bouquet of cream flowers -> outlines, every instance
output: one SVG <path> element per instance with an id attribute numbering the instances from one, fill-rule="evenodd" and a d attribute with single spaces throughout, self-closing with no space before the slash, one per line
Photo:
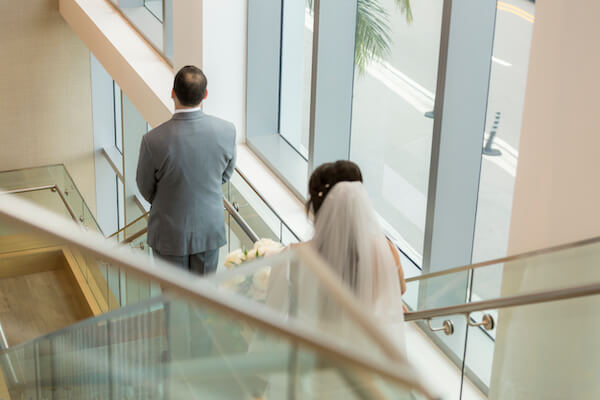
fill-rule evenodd
<path id="1" fill-rule="evenodd" d="M 260 269 L 254 273 L 247 276 L 239 275 L 225 282 L 223 286 L 227 289 L 234 291 L 239 294 L 252 298 L 256 300 L 263 301 L 266 297 L 270 275 L 271 267 L 266 266 Z M 284 249 L 283 245 L 270 239 L 262 239 L 254 243 L 253 249 L 237 249 L 228 254 L 223 265 L 229 269 L 233 269 L 238 267 L 244 263 L 259 258 L 276 254 L 280 252 Z"/>
<path id="2" fill-rule="evenodd" d="M 239 267 L 242 263 L 254 260 L 254 259 L 279 253 L 284 248 L 281 244 L 270 239 L 261 239 L 254 243 L 253 248 L 249 250 L 245 249 L 237 249 L 228 254 L 223 265 L 229 269 Z"/>

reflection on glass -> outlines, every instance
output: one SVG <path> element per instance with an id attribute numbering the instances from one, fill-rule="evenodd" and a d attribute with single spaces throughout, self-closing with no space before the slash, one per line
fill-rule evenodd
<path id="1" fill-rule="evenodd" d="M 319 268 L 329 268 L 323 264 L 315 265 L 285 253 L 281 253 L 210 276 L 207 280 L 226 293 L 232 293 L 243 298 L 245 303 L 260 303 L 277 312 L 283 320 L 296 320 L 306 327 L 312 328 L 326 335 L 335 336 L 338 344 L 349 349 L 359 349 L 378 359 L 388 360 L 390 355 L 380 342 L 374 339 L 371 331 L 357 321 L 356 316 L 349 311 L 344 299 L 332 290 L 332 284 L 324 281 L 319 273 Z M 405 345 L 402 334 L 403 326 L 378 321 L 385 329 L 391 344 L 398 345 L 400 353 Z M 330 275 L 336 285 L 343 285 L 337 276 Z M 399 338 L 398 342 L 393 341 Z"/>
<path id="2" fill-rule="evenodd" d="M 198 294 L 183 298 L 177 297 L 174 291 L 153 299 L 148 281 L 129 273 L 144 268 L 146 259 L 137 254 L 128 258 L 129 268 L 100 260 L 106 256 L 119 258 L 112 244 L 94 246 L 94 254 L 75 243 L 55 243 L 72 254 L 74 271 L 80 271 L 96 299 L 103 301 L 102 314 L 22 344 L 0 350 L 0 360 L 5 384 L 12 398 L 75 398 L 79 399 L 120 398 L 194 398 L 199 393 L 211 393 L 210 398 L 240 399 L 245 398 L 286 398 L 291 392 L 295 398 L 359 399 L 365 398 L 421 399 L 419 380 L 404 360 L 392 358 L 392 352 L 364 321 L 368 316 L 359 307 L 348 313 L 353 298 L 338 302 L 340 286 L 322 278 L 323 267 L 310 253 L 289 251 L 261 261 L 274 266 L 283 265 L 281 280 L 315 295 L 298 297 L 289 292 L 284 294 L 288 301 L 276 302 L 273 307 L 283 306 L 292 311 L 287 317 L 255 302 L 218 289 L 206 279 L 195 281 Z M 172 285 L 185 286 L 190 276 L 183 271 L 164 267 Z M 26 242 L 31 244 L 40 229 L 50 232 L 48 216 L 41 215 L 40 227 L 30 227 Z M 353 341 L 338 345 L 339 334 L 331 335 L 340 320 L 346 321 L 343 337 L 361 338 L 360 342 Z M 110 272 L 114 267 L 127 275 L 124 283 Z M 3 208 L 0 226 L 6 226 L 8 211 Z M 122 309 L 107 313 L 111 303 L 118 307 L 123 298 Z M 65 226 L 62 232 L 69 238 L 76 232 Z M 281 285 L 274 284 L 273 290 L 287 289 Z M 23 316 L 22 322 L 32 323 Z M 42 238 L 54 237 L 46 233 Z"/>
<path id="3" fill-rule="evenodd" d="M 279 242 L 286 246 L 292 243 L 296 243 L 300 241 L 296 234 L 288 228 L 279 216 L 264 199 L 259 196 L 253 187 L 249 185 L 239 172 L 236 170 L 227 184 L 223 185 L 223 193 L 225 198 L 236 208 L 240 215 L 255 233 L 261 238 L 268 238 Z M 231 249 L 236 249 L 237 247 L 231 245 Z"/>
<path id="4" fill-rule="evenodd" d="M 29 188 L 48 186 L 57 186 L 51 192 L 52 197 L 56 196 L 53 202 L 57 199 L 61 201 L 62 206 L 58 208 L 46 205 L 44 200 L 48 195 L 41 194 L 19 195 L 22 196 L 28 196 L 35 202 L 39 199 L 38 205 L 55 210 L 60 214 L 66 215 L 86 227 L 95 231 L 102 232 L 94 217 L 65 167 L 61 164 L 51 165 L 52 166 L 27 168 L 18 170 L 6 171 L 0 173 L 0 190 L 19 190 Z M 68 210 L 73 211 L 73 216 Z"/>
<path id="5" fill-rule="evenodd" d="M 123 105 L 123 124 L 124 164 L 124 190 L 125 194 L 124 203 L 124 208 L 125 222 L 128 224 L 142 215 L 145 211 L 141 209 L 135 196 L 141 197 L 135 180 L 140 147 L 141 145 L 142 136 L 147 133 L 147 124 L 144 118 L 139 112 L 131 101 L 123 93 L 122 97 Z"/>
<path id="6" fill-rule="evenodd" d="M 498 310 L 502 322 L 498 326 L 495 332 L 495 347 L 493 351 L 493 360 L 489 365 L 489 398 L 496 399 L 512 398 L 567 399 L 595 399 L 600 397 L 600 382 L 597 378 L 597 372 L 600 367 L 597 332 L 600 327 L 600 317 L 596 311 L 600 305 L 600 296 L 589 296 L 580 298 Z M 469 340 L 467 352 L 476 358 L 477 345 Z"/>
<path id="7" fill-rule="evenodd" d="M 354 88 L 351 146 L 350 158 L 359 164 L 363 172 L 366 186 L 377 210 L 398 234 L 412 247 L 413 253 L 422 254 L 433 123 L 430 113 L 433 108 L 436 84 L 443 1 L 408 2 L 393 0 L 382 0 L 379 5 L 375 2 L 358 2 L 356 46 L 356 68 Z"/>
<path id="8" fill-rule="evenodd" d="M 321 352 L 289 335 L 275 333 L 271 327 L 265 328 L 244 318 L 235 318 L 210 306 L 173 299 L 149 302 L 142 307 L 106 315 L 6 352 L 1 361 L 5 367 L 14 366 L 14 374 L 7 377 L 7 385 L 13 398 L 29 398 L 37 393 L 45 397 L 74 397 L 80 399 L 115 398 L 141 398 L 148 399 L 177 398 L 195 398 L 199 393 L 210 394 L 209 398 L 222 399 L 269 398 L 305 398 L 349 399 L 372 398 L 425 399 L 419 390 L 350 362 L 343 362 L 326 352 Z"/>
<path id="9" fill-rule="evenodd" d="M 505 262 L 477 267 L 469 271 L 449 271 L 439 276 L 408 282 L 407 291 L 403 298 L 413 310 L 420 311 L 436 306 L 434 296 L 430 303 L 417 301 L 419 289 L 424 285 L 441 282 L 445 285 L 439 296 L 445 296 L 443 291 L 452 292 L 464 287 L 465 274 L 470 274 L 471 288 L 464 292 L 464 301 L 443 304 L 448 306 L 514 296 L 530 295 L 541 292 L 563 290 L 600 282 L 600 270 L 596 268 L 600 246 L 600 242 L 596 241 L 591 243 L 529 256 Z M 578 321 L 577 308 L 570 309 L 568 305 L 578 300 L 569 300 L 537 306 L 524 306 L 519 310 L 488 310 L 471 314 L 471 321 L 475 323 L 482 321 L 484 313 L 490 314 L 495 322 L 495 328 L 489 331 L 482 328 L 469 328 L 467 349 L 465 362 L 471 374 L 470 378 L 484 390 L 494 384 L 502 386 L 500 380 L 494 381 L 493 374 L 504 375 L 509 370 L 502 370 L 503 364 L 507 362 L 502 353 L 509 352 L 514 360 L 521 356 L 513 349 L 513 343 L 530 357 L 539 357 L 542 352 L 538 344 L 546 339 L 554 341 L 552 334 L 559 333 L 567 337 L 573 334 L 588 341 L 582 331 L 594 331 L 596 328 L 584 329 L 580 328 L 584 321 Z M 464 323 L 465 317 L 462 315 L 450 318 L 455 325 Z M 585 322 L 593 325 L 598 323 L 592 318 L 595 314 L 590 307 L 589 317 Z M 518 386 L 522 384 L 529 388 L 530 375 L 523 375 L 528 378 L 522 382 L 515 382 Z M 562 318 L 569 318 L 569 322 L 555 320 L 560 314 Z M 521 325 L 525 321 L 530 323 L 527 327 L 515 325 L 515 320 Z M 547 329 L 538 329 L 538 325 L 551 326 Z M 550 356 L 550 346 L 546 345 L 545 350 Z M 590 301 L 584 301 L 584 307 L 590 306 Z M 576 339 L 564 339 L 571 343 Z M 534 364 L 539 360 L 528 360 Z M 532 311 L 534 307 L 542 311 Z M 532 333 L 529 329 L 535 329 L 536 333 Z M 497 370 L 493 373 L 492 364 Z M 511 335 L 510 343 L 507 335 Z M 501 343 L 500 350 L 497 343 Z"/>
<path id="10" fill-rule="evenodd" d="M 528 0 L 519 0 L 508 3 L 502 1 L 498 2 L 490 83 L 484 146 L 483 150 L 476 225 L 473 254 L 473 262 L 502 257 L 506 254 L 516 171 L 530 49 L 536 3 Z"/>
<path id="11" fill-rule="evenodd" d="M 309 0 L 283 0 L 282 24 L 281 65 L 280 132 L 283 137 L 306 159 L 308 158 L 311 78 L 313 37 L 313 18 Z"/>
<path id="12" fill-rule="evenodd" d="M 144 6 L 148 10 L 162 23 L 163 21 L 163 0 L 144 0 Z"/>
<path id="13" fill-rule="evenodd" d="M 115 146 L 122 155 L 123 152 L 123 146 L 122 123 L 122 105 L 121 90 L 117 83 L 113 81 L 113 94 L 114 116 Z"/>
<path id="14" fill-rule="evenodd" d="M 117 5 L 121 11 L 125 16 L 145 38 L 149 43 L 164 54 L 168 58 L 172 58 L 172 20 L 166 16 L 171 14 L 172 0 L 120 0 Z"/>

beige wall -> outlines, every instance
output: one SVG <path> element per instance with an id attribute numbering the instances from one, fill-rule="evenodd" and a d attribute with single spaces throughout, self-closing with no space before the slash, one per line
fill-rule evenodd
<path id="1" fill-rule="evenodd" d="M 600 51 L 598 45 L 600 38 L 600 25 L 597 20 L 600 13 L 600 2 L 596 0 L 582 0 L 575 2 L 568 0 L 546 0 L 537 2 L 524 113 L 509 243 L 509 250 L 511 254 L 600 235 Z"/>
<path id="2" fill-rule="evenodd" d="M 57 0 L 27 0 L 23 1 L 2 1 L 0 5 L 0 46 L 2 57 L 0 64 L 0 170 L 13 169 L 64 162 L 91 209 L 95 210 L 95 195 L 89 52 L 59 14 Z"/>
<path id="3" fill-rule="evenodd" d="M 509 253 L 513 254 L 593 237 L 600 235 L 600 62 L 600 25 L 597 20 L 600 10 L 599 0 L 539 0 L 536 5 L 536 19 L 534 28 L 509 242 Z M 490 393 L 490 399 L 531 399 L 600 398 L 600 385 L 597 375 L 600 370 L 600 346 L 596 343 L 600 324 L 600 297 L 585 298 L 500 311 Z M 506 295 L 600 282 L 599 248 L 550 257 L 541 263 L 528 261 L 503 272 L 502 293 Z"/>

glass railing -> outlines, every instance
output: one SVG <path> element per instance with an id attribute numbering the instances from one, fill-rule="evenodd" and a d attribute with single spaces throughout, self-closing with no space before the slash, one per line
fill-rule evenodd
<path id="1" fill-rule="evenodd" d="M 300 238 L 279 215 L 268 201 L 264 199 L 240 171 L 236 169 L 230 181 L 223 185 L 223 189 L 227 243 L 222 249 L 221 260 L 225 258 L 226 254 L 237 249 L 250 249 L 255 241 L 259 239 L 270 239 L 286 245 L 301 242 Z M 135 243 L 135 246 L 146 252 L 150 252 L 148 245 L 144 241 L 147 224 L 147 214 L 136 219 L 123 228 L 108 237 L 115 237 L 119 243 Z"/>
<path id="2" fill-rule="evenodd" d="M 46 208 L 53 210 L 61 214 L 67 213 L 86 227 L 98 232 L 102 232 L 92 213 L 88 207 L 83 197 L 77 188 L 64 165 L 58 164 L 49 166 L 28 168 L 16 170 L 0 172 L 0 192 L 17 192 L 20 197 L 27 198 Z M 65 204 L 60 205 L 60 201 Z"/>
<path id="3" fill-rule="evenodd" d="M 600 270 L 597 266 L 600 254 L 600 237 L 558 247 L 452 269 L 408 279 L 404 300 L 412 310 L 405 318 L 410 321 L 416 321 L 465 373 L 464 378 L 474 383 L 491 399 L 516 398 L 599 398 L 600 384 L 596 377 L 600 348 L 597 344 L 596 333 L 600 326 L 600 318 L 595 310 L 600 306 Z"/>
<path id="4" fill-rule="evenodd" d="M 385 332 L 379 330 L 376 323 L 309 248 L 302 247 L 251 263 L 236 272 L 251 271 L 271 265 L 271 272 L 261 287 L 274 296 L 281 296 L 282 283 L 289 282 L 312 296 L 297 297 L 290 292 L 282 294 L 286 301 L 271 304 L 233 293 L 225 283 L 230 275 L 211 281 L 203 279 L 105 240 L 99 233 L 84 231 L 57 215 L 11 196 L 0 196 L 0 226 L 16 226 L 28 235 L 54 241 L 92 261 L 101 260 L 109 267 L 153 283 L 161 288 L 165 295 L 151 299 L 141 293 L 137 304 L 102 315 L 36 339 L 0 351 L 0 364 L 11 398 L 76 398 L 81 399 L 112 398 L 251 398 L 404 399 L 433 398 Z"/>
<path id="5" fill-rule="evenodd" d="M 224 197 L 234 206 L 244 220 L 260 238 L 271 239 L 286 245 L 302 241 L 299 236 L 282 218 L 274 209 L 270 203 L 262 196 L 243 174 L 243 173 L 236 168 L 231 180 L 223 186 Z"/>

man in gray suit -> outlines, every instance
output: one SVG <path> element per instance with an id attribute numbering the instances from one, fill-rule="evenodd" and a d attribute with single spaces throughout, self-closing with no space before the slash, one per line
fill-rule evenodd
<path id="1" fill-rule="evenodd" d="M 234 170 L 236 158 L 235 129 L 231 123 L 203 113 L 199 105 L 207 96 L 207 79 L 201 70 L 193 66 L 185 66 L 175 76 L 172 95 L 175 105 L 175 112 L 172 118 L 144 135 L 142 139 L 136 177 L 139 190 L 151 206 L 148 224 L 148 242 L 158 256 L 181 267 L 200 274 L 215 272 L 218 264 L 219 248 L 226 243 L 221 185 L 229 180 Z"/>

